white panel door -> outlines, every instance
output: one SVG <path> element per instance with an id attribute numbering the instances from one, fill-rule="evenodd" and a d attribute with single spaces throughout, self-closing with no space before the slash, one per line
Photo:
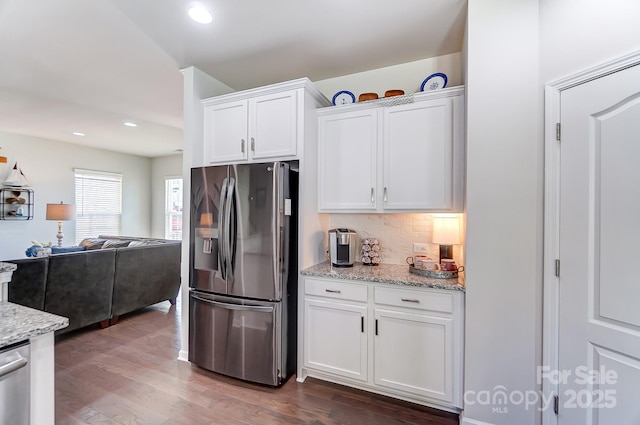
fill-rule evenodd
<path id="1" fill-rule="evenodd" d="M 367 331 L 366 327 L 367 311 L 366 306 L 362 306 L 317 300 L 305 299 L 304 367 L 307 367 L 362 381 L 367 381 Z"/>
<path id="2" fill-rule="evenodd" d="M 207 105 L 204 109 L 205 118 L 204 116 L 205 127 L 204 132 L 205 154 L 209 164 L 221 164 L 246 160 L 249 148 L 248 143 L 247 122 L 248 104 L 246 100 L 216 105 Z"/>
<path id="3" fill-rule="evenodd" d="M 388 210 L 413 210 L 417 209 L 440 210 L 449 210 L 453 208 L 453 127 L 454 123 L 452 101 L 451 97 L 386 108 L 384 110 L 384 166 L 383 209 Z"/>
<path id="4" fill-rule="evenodd" d="M 560 143 L 560 181 L 559 242 L 561 266 L 559 281 L 559 368 L 567 378 L 560 380 L 558 422 L 562 425 L 640 424 L 640 294 L 640 278 L 636 267 L 640 254 L 640 66 L 635 66 L 565 90 L 561 94 L 562 139 Z"/>
<path id="5" fill-rule="evenodd" d="M 375 309 L 374 366 L 374 384 L 422 396 L 449 403 L 453 403 L 453 322 L 451 318 L 415 314 L 379 309 Z"/>
<path id="6" fill-rule="evenodd" d="M 249 100 L 249 115 L 250 119 L 249 136 L 249 142 L 252 159 L 278 158 L 297 155 L 297 92 L 293 90 L 289 91 L 256 97 Z"/>
<path id="7" fill-rule="evenodd" d="M 378 194 L 376 190 L 377 180 L 377 162 L 378 152 L 377 125 L 378 111 L 373 109 L 344 113 L 319 116 L 319 210 L 324 211 L 354 210 L 365 211 L 376 211 Z"/>

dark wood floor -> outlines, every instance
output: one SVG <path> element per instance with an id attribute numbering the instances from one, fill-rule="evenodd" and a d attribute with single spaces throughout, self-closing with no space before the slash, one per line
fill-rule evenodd
<path id="1" fill-rule="evenodd" d="M 158 424 L 167 425 L 230 424 L 338 424 L 369 425 L 416 424 L 451 425 L 459 423 L 455 415 L 309 378 L 303 385 L 291 378 L 282 387 L 275 389 L 243 382 L 218 375 L 177 360 L 180 342 L 180 319 L 176 308 L 165 302 L 123 317 L 117 325 L 104 329 L 93 327 L 57 337 L 55 349 L 56 361 L 56 425 L 85 424 Z"/>

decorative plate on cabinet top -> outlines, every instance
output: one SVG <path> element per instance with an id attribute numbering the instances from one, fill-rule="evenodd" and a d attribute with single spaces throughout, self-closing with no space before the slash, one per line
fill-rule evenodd
<path id="1" fill-rule="evenodd" d="M 341 105 L 355 103 L 355 97 L 353 93 L 349 91 L 343 90 L 338 92 L 333 96 L 332 100 L 332 104 L 338 106 L 336 105 Z"/>
<path id="2" fill-rule="evenodd" d="M 448 80 L 446 74 L 442 73 L 434 73 L 429 76 L 422 82 L 421 87 L 421 91 L 432 91 L 441 89 L 446 87 Z"/>

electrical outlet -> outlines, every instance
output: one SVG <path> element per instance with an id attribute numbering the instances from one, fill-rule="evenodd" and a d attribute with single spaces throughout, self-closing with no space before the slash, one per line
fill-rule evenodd
<path id="1" fill-rule="evenodd" d="M 428 253 L 429 248 L 429 244 L 421 243 L 413 243 L 413 252 L 416 253 Z"/>

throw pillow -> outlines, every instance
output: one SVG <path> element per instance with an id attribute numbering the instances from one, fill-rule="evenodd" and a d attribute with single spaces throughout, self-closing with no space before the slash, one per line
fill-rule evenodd
<path id="1" fill-rule="evenodd" d="M 130 243 L 130 241 L 125 240 L 109 239 L 102 245 L 102 249 L 111 248 L 115 248 L 128 247 Z"/>
<path id="2" fill-rule="evenodd" d="M 100 249 L 106 241 L 106 239 L 96 238 L 84 238 L 79 244 L 79 246 L 83 246 L 88 250 Z"/>
<path id="3" fill-rule="evenodd" d="M 144 240 L 135 240 L 130 242 L 129 247 L 138 247 L 145 246 L 149 245 L 148 241 Z"/>

